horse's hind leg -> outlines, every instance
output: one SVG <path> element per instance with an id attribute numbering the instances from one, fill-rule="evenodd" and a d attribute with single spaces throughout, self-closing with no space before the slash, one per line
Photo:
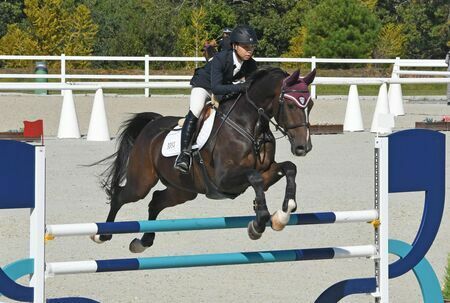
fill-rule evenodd
<path id="1" fill-rule="evenodd" d="M 166 208 L 178 205 L 191 200 L 195 199 L 198 193 L 194 193 L 183 191 L 171 187 L 161 191 L 155 191 L 153 194 L 152 200 L 150 201 L 148 209 L 148 220 L 155 220 L 160 212 Z M 131 252 L 138 253 L 142 252 L 149 247 L 153 245 L 155 234 L 154 232 L 144 233 L 141 239 L 135 238 L 130 244 L 129 248 Z"/>
<path id="2" fill-rule="evenodd" d="M 158 178 L 156 174 L 149 170 L 139 171 L 142 175 L 136 176 L 138 175 L 132 172 L 136 171 L 129 168 L 127 176 L 127 181 L 125 186 L 116 188 L 111 198 L 110 206 L 110 210 L 107 217 L 106 222 L 114 222 L 115 219 L 118 212 L 122 206 L 128 203 L 137 201 L 144 198 L 148 194 L 152 187 L 156 185 Z M 97 235 L 92 237 L 91 237 L 96 243 L 101 243 L 105 241 L 111 240 L 112 235 Z"/>

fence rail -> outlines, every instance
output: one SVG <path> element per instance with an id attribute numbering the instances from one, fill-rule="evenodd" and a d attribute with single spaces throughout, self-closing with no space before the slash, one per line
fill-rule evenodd
<path id="1" fill-rule="evenodd" d="M 35 62 L 42 61 L 60 61 L 60 74 L 4 74 L 0 73 L 0 78 L 6 81 L 0 84 L 0 90 L 29 90 L 38 89 L 61 90 L 69 89 L 92 90 L 99 88 L 119 88 L 124 89 L 141 88 L 145 90 L 145 96 L 150 96 L 150 88 L 172 89 L 177 88 L 191 88 L 186 80 L 190 80 L 192 76 L 180 75 L 151 75 L 149 63 L 161 62 L 205 62 L 204 57 L 153 57 L 148 55 L 139 57 L 105 56 L 67 56 L 63 54 L 59 56 L 40 56 L 0 55 L 0 60 L 4 61 L 19 60 L 27 60 Z M 350 59 L 318 58 L 314 57 L 308 58 L 268 58 L 256 57 L 255 61 L 270 63 L 310 63 L 312 69 L 316 68 L 318 64 L 389 64 L 393 66 L 392 78 L 346 77 L 317 77 L 311 88 L 311 97 L 316 98 L 316 85 L 378 85 L 384 83 L 414 84 L 421 83 L 450 83 L 444 78 L 417 78 L 410 82 L 396 79 L 403 75 L 409 74 L 444 77 L 449 76 L 449 72 L 439 71 L 401 71 L 400 67 L 430 67 L 447 68 L 445 60 L 402 59 L 398 57 L 394 59 Z M 67 61 L 103 61 L 142 62 L 144 66 L 143 74 L 137 75 L 103 75 L 81 74 L 67 74 L 66 69 Z M 42 80 L 59 79 L 62 84 L 58 85 L 52 83 L 46 84 L 20 83 L 16 79 L 38 79 Z M 98 80 L 98 82 L 81 82 L 69 83 L 72 79 L 81 80 Z M 136 82 L 103 82 L 106 80 L 133 80 Z"/>

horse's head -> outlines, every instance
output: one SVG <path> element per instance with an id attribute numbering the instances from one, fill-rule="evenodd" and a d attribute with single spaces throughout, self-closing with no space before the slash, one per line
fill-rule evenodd
<path id="1" fill-rule="evenodd" d="M 305 156 L 312 148 L 310 133 L 309 114 L 313 106 L 313 104 L 308 87 L 313 81 L 317 72 L 315 69 L 304 77 L 300 77 L 300 71 L 296 70 L 293 74 L 285 78 L 282 83 L 280 97 L 277 105 L 274 111 L 274 116 L 276 121 L 283 130 L 287 133 L 291 146 L 291 152 L 297 156 Z"/>

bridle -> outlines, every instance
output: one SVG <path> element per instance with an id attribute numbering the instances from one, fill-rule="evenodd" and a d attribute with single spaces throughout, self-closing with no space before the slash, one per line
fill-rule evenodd
<path id="1" fill-rule="evenodd" d="M 254 101 L 250 97 L 248 93 L 248 88 L 245 94 L 246 100 L 256 109 L 260 117 L 263 117 L 275 127 L 279 131 L 285 136 L 286 136 L 291 140 L 291 136 L 288 132 L 288 130 L 297 128 L 301 127 L 305 127 L 309 128 L 310 126 L 309 120 L 307 115 L 306 122 L 294 124 L 295 125 L 286 125 L 279 122 L 275 122 L 267 115 L 263 107 L 258 107 Z M 301 93 L 306 93 L 310 94 L 308 90 L 286 90 L 284 80 L 283 85 L 279 96 L 278 103 L 278 111 L 274 116 L 276 121 L 280 121 L 280 117 L 284 117 L 282 115 L 285 111 L 286 100 L 285 94 L 294 92 Z M 307 106 L 309 102 L 311 97 L 309 96 L 305 103 L 304 101 L 305 106 L 301 106 L 306 112 Z"/>
<path id="2" fill-rule="evenodd" d="M 286 125 L 273 121 L 271 117 L 268 115 L 263 107 L 259 107 L 250 97 L 247 88 L 244 94 L 246 100 L 257 112 L 259 114 L 257 125 L 261 119 L 264 119 L 273 125 L 277 131 L 279 131 L 291 141 L 293 140 L 292 136 L 288 132 L 288 130 L 303 127 L 309 128 L 310 124 L 307 116 L 306 122 L 294 124 L 295 125 Z M 242 93 L 237 96 L 237 97 L 231 107 L 226 114 L 219 112 L 217 112 L 222 121 L 212 138 L 215 139 L 224 122 L 228 124 L 240 134 L 248 139 L 256 146 L 256 138 L 250 133 L 249 133 L 236 123 L 228 118 L 242 95 Z M 294 92 L 301 93 L 305 93 L 309 94 L 309 90 L 285 90 L 285 80 L 283 83 L 278 102 L 278 110 L 274 117 L 276 116 L 276 120 L 279 121 L 282 114 L 286 111 L 285 109 L 286 99 L 285 94 Z M 301 108 L 307 111 L 309 101 L 312 98 L 309 96 L 307 100 L 301 105 L 302 103 L 297 102 Z"/>

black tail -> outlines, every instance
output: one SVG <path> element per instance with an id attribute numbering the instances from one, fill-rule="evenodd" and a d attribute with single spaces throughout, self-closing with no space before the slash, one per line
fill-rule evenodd
<path id="1" fill-rule="evenodd" d="M 113 196 L 116 190 L 125 178 L 129 154 L 134 144 L 135 140 L 144 127 L 150 122 L 163 116 L 159 114 L 150 112 L 145 112 L 136 114 L 131 118 L 123 123 L 120 129 L 120 133 L 117 139 L 117 151 L 113 154 L 93 164 L 94 165 L 106 162 L 110 162 L 113 161 L 109 166 L 102 174 L 103 179 L 101 185 L 107 194 L 109 199 Z"/>

